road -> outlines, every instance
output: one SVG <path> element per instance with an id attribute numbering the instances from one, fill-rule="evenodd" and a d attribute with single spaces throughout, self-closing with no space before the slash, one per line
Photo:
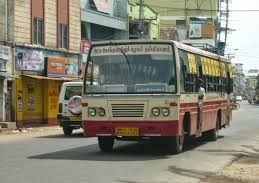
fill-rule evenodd
<path id="1" fill-rule="evenodd" d="M 122 142 L 116 142 L 115 149 L 112 153 L 105 154 L 100 152 L 98 147 L 96 138 L 85 138 L 80 132 L 70 138 L 64 137 L 60 128 L 50 132 L 41 131 L 34 134 L 18 135 L 0 135 L 0 182 L 5 183 L 69 183 L 73 182 L 82 183 L 164 183 L 196 183 L 215 172 L 220 170 L 243 154 L 256 154 L 259 150 L 259 106 L 250 105 L 243 101 L 240 109 L 234 112 L 234 118 L 230 127 L 221 131 L 219 140 L 215 142 L 207 142 L 201 139 L 188 145 L 183 153 L 176 155 L 167 155 L 161 154 L 159 150 L 150 143 Z"/>

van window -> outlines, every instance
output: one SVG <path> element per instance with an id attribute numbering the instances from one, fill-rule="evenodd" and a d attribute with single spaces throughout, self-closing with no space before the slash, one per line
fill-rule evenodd
<path id="1" fill-rule="evenodd" d="M 78 95 L 76 96 L 81 96 L 82 90 L 82 86 L 67 86 L 66 88 L 65 95 L 64 99 L 67 100 L 68 100 L 72 97 Z"/>

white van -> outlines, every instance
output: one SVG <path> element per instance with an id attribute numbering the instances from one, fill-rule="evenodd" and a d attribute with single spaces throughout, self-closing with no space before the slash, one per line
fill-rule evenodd
<path id="1" fill-rule="evenodd" d="M 59 97 L 59 108 L 57 116 L 58 119 L 65 135 L 71 135 L 74 129 L 77 129 L 82 128 L 82 118 L 81 111 L 82 113 L 81 98 L 83 82 L 77 81 L 75 82 L 64 82 L 61 89 Z"/>

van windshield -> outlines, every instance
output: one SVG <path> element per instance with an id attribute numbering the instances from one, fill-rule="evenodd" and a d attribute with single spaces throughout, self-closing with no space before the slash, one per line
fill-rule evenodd
<path id="1" fill-rule="evenodd" d="M 67 86 L 66 89 L 64 99 L 67 100 L 68 100 L 72 97 L 78 95 L 76 96 L 81 96 L 82 90 L 82 86 Z"/>

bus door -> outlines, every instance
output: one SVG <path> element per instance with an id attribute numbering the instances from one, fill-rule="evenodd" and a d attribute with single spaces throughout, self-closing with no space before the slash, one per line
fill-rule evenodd
<path id="1" fill-rule="evenodd" d="M 232 112 L 231 99 L 232 101 L 231 96 L 232 98 L 231 94 L 233 91 L 233 82 L 231 77 L 230 76 L 230 72 L 227 72 L 227 112 L 225 125 L 228 126 L 229 126 L 231 118 L 232 118 Z"/>
<path id="2" fill-rule="evenodd" d="M 196 130 L 196 137 L 200 137 L 202 134 L 202 129 L 203 113 L 203 105 L 204 101 L 203 100 L 205 93 L 205 88 L 204 90 L 205 86 L 204 79 L 202 71 L 202 67 L 200 64 L 199 68 L 198 72 L 199 72 L 197 84 L 198 92 L 198 107 Z"/>

